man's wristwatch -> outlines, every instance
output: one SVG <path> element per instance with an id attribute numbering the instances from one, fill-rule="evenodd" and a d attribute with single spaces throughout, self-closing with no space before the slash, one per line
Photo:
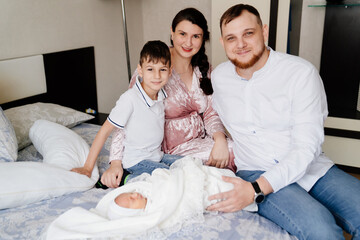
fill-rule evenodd
<path id="1" fill-rule="evenodd" d="M 254 202 L 258 204 L 262 203 L 264 201 L 265 197 L 264 193 L 261 190 L 257 182 L 255 181 L 250 183 L 252 184 L 252 185 L 255 191 Z"/>

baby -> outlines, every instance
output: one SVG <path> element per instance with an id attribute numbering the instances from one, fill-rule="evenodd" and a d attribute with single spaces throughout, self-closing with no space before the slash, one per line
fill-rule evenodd
<path id="1" fill-rule="evenodd" d="M 127 184 L 127 187 L 134 186 L 129 189 L 124 189 L 125 192 L 119 189 L 120 193 L 110 202 L 107 211 L 107 216 L 110 220 L 114 220 L 126 217 L 134 217 L 144 215 L 154 211 L 166 211 L 158 204 L 158 209 L 154 209 L 155 201 L 163 201 L 164 198 L 174 201 L 180 199 L 177 207 L 180 209 L 184 208 L 188 205 L 194 205 L 198 204 L 201 209 L 206 212 L 207 207 L 214 203 L 214 201 L 208 201 L 209 196 L 220 192 L 229 191 L 233 188 L 233 184 L 221 180 L 223 175 L 227 176 L 234 177 L 234 173 L 226 169 L 220 169 L 203 165 L 197 160 L 187 158 L 179 159 L 179 163 L 175 163 L 170 169 L 164 169 L 155 171 L 153 176 L 147 176 L 147 181 L 151 183 L 151 191 L 141 191 L 144 189 L 136 185 L 140 183 L 135 181 Z M 169 189 L 178 189 L 177 193 L 183 191 L 177 197 L 170 196 Z M 257 206 L 254 204 L 247 207 L 245 210 L 252 211 L 257 211 Z M 172 179 L 176 179 L 172 185 L 165 184 L 162 182 Z M 180 170 L 185 167 L 194 171 L 181 171 Z M 182 187 L 177 186 L 181 180 Z M 195 178 L 202 175 L 203 177 L 199 179 Z M 195 174 L 196 176 L 190 180 Z M 159 179 L 158 175 L 162 176 Z M 175 174 L 179 175 L 174 177 Z"/>
<path id="2" fill-rule="evenodd" d="M 233 189 L 233 184 L 222 180 L 223 175 L 233 177 L 234 173 L 227 169 L 221 169 L 202 165 L 201 159 L 185 157 L 174 162 L 169 169 L 157 168 L 151 174 L 145 173 L 132 179 L 126 184 L 109 192 L 100 200 L 95 209 L 86 210 L 80 207 L 74 208 L 64 213 L 51 224 L 47 232 L 48 239 L 56 239 L 93 238 L 117 237 L 147 239 L 151 236 L 157 240 L 157 234 L 162 234 L 164 239 L 184 225 L 205 222 L 204 213 L 209 205 L 214 204 L 214 200 L 209 201 L 208 196 Z M 257 211 L 257 205 L 253 203 L 243 210 Z"/>
<path id="3" fill-rule="evenodd" d="M 126 217 L 135 216 L 139 215 L 144 212 L 144 210 L 147 204 L 147 198 L 145 197 L 141 194 L 137 192 L 125 192 L 127 193 L 122 193 L 120 194 L 110 203 L 108 211 L 108 218 L 114 220 L 112 219 L 117 219 L 121 217 Z"/>

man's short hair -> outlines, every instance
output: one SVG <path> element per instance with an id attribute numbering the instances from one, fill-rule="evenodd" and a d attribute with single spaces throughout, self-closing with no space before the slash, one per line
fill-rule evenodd
<path id="1" fill-rule="evenodd" d="M 143 47 L 140 53 L 140 58 L 139 62 L 141 66 L 145 61 L 149 62 L 153 62 L 158 63 L 156 62 L 160 61 L 165 65 L 169 64 L 170 67 L 171 65 L 171 55 L 169 49 L 169 47 L 163 42 L 159 40 L 154 40 L 156 41 L 148 41 Z"/>
<path id="2" fill-rule="evenodd" d="M 257 18 L 259 25 L 262 26 L 262 23 L 259 12 L 258 13 L 257 9 L 250 5 L 244 4 L 238 4 L 231 7 L 225 12 L 223 14 L 220 20 L 220 24 L 221 34 L 222 32 L 222 27 L 223 23 L 225 25 L 232 21 L 234 19 L 240 16 L 244 12 L 242 11 L 247 11 L 255 15 Z"/>

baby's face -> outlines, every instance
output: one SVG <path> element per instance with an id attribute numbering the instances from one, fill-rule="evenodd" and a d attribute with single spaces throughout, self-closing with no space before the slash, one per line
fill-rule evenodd
<path id="1" fill-rule="evenodd" d="M 133 193 L 123 193 L 116 197 L 115 200 L 116 204 L 120 206 L 125 208 L 138 209 L 144 209 L 146 206 L 147 202 L 147 198 L 146 198 L 139 193 L 135 192 L 131 192 Z"/>

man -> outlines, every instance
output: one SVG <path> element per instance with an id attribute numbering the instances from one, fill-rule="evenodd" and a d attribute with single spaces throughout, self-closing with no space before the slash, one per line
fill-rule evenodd
<path id="1" fill-rule="evenodd" d="M 212 72 L 212 82 L 214 90 L 213 104 L 225 126 L 232 136 L 234 141 L 235 162 L 238 169 L 237 178 L 224 177 L 225 180 L 234 184 L 234 190 L 214 195 L 208 199 L 222 199 L 224 200 L 211 206 L 209 210 L 229 212 L 240 210 L 254 201 L 258 203 L 259 214 L 273 221 L 300 239 L 343 239 L 341 227 L 353 235 L 354 239 L 360 239 L 360 181 L 338 169 L 329 159 L 322 154 L 321 145 L 324 139 L 323 124 L 328 112 L 325 93 L 321 78 L 314 66 L 301 58 L 277 52 L 265 46 L 268 36 L 268 27 L 263 25 L 258 12 L 253 6 L 238 4 L 227 10 L 220 19 L 221 35 L 221 42 L 230 61 L 221 64 Z"/>

